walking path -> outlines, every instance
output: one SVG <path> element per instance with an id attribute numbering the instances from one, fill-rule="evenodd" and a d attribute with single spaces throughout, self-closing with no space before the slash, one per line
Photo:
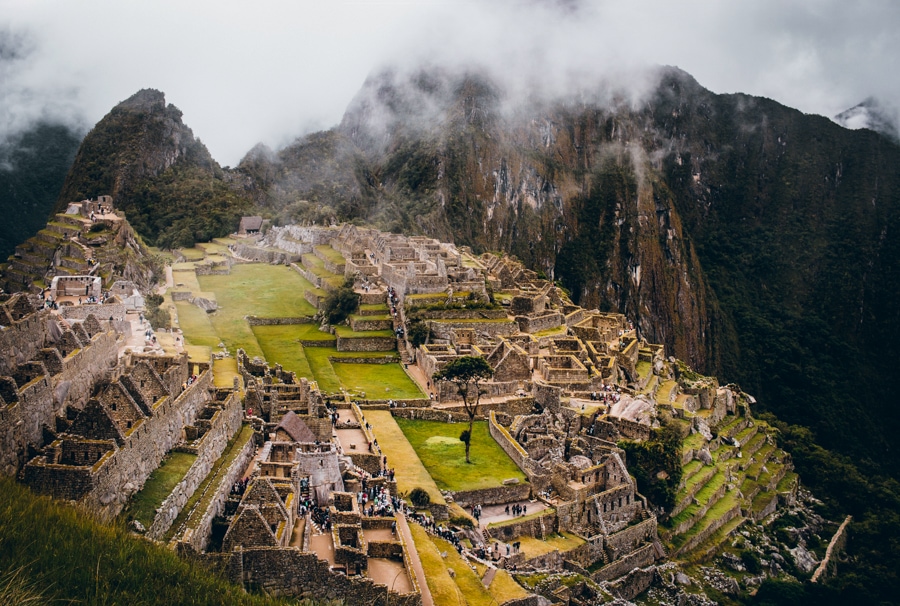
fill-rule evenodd
<path id="1" fill-rule="evenodd" d="M 410 555 L 410 560 L 420 591 L 422 599 L 422 606 L 434 606 L 433 599 L 427 584 L 426 576 L 423 568 L 405 516 L 401 514 L 396 516 L 397 522 L 397 527 L 403 538 Z"/>

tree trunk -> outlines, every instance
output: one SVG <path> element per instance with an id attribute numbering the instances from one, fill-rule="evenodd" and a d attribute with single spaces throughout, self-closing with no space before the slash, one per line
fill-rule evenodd
<path id="1" fill-rule="evenodd" d="M 465 444 L 466 463 L 471 463 L 470 458 L 470 445 L 472 438 L 473 424 L 474 420 L 474 416 L 470 415 L 468 431 L 468 439 Z"/>

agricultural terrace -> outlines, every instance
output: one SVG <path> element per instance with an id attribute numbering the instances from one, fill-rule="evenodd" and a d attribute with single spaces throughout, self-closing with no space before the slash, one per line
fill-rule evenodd
<path id="1" fill-rule="evenodd" d="M 433 421 L 397 419 L 397 424 L 415 451 L 424 466 L 440 489 L 452 491 L 474 490 L 501 486 L 504 480 L 515 478 L 520 482 L 527 482 L 526 476 L 500 447 L 489 434 L 486 420 L 474 423 L 470 454 L 472 463 L 466 464 L 464 443 L 460 439 L 460 433 L 468 427 L 465 423 L 451 424 Z"/>
<path id="2" fill-rule="evenodd" d="M 231 269 L 231 273 L 226 275 L 208 275 L 198 276 L 198 281 L 202 290 L 215 293 L 219 308 L 208 316 L 217 334 L 233 356 L 237 349 L 242 347 L 251 356 L 264 355 L 245 317 L 251 315 L 263 318 L 296 317 L 313 316 L 317 311 L 303 296 L 306 289 L 312 287 L 310 283 L 287 267 L 267 264 L 236 264 Z"/>

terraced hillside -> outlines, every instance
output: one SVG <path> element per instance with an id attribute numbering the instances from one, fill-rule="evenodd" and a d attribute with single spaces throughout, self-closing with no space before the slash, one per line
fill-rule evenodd
<path id="1" fill-rule="evenodd" d="M 682 442 L 682 473 L 674 506 L 659 528 L 659 533 L 670 556 L 694 561 L 705 560 L 715 555 L 737 528 L 747 521 L 759 522 L 775 511 L 779 505 L 793 503 L 799 481 L 789 455 L 776 446 L 773 429 L 766 423 L 751 417 L 746 399 L 740 398 L 730 407 L 720 395 L 704 394 L 678 393 L 680 385 L 665 380 L 656 392 L 658 406 L 674 414 L 676 423 L 689 427 L 690 434 Z M 710 396 L 710 406 L 705 408 L 697 405 Z"/>

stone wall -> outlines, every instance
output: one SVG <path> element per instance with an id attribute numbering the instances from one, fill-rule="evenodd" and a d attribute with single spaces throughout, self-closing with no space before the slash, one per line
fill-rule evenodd
<path id="1" fill-rule="evenodd" d="M 643 441 L 647 440 L 652 436 L 651 426 L 619 417 L 609 416 L 609 420 L 623 436 L 631 439 Z"/>
<path id="2" fill-rule="evenodd" d="M 604 541 L 604 545 L 612 548 L 618 553 L 624 553 L 631 552 L 642 543 L 657 539 L 657 521 L 654 515 L 646 520 L 605 537 Z"/>
<path id="3" fill-rule="evenodd" d="M 242 243 L 238 243 L 234 245 L 233 251 L 239 258 L 247 261 L 274 264 L 289 264 L 298 261 L 300 257 L 299 253 L 284 252 L 265 249 Z"/>
<path id="4" fill-rule="evenodd" d="M 346 352 L 353 351 L 367 352 L 392 350 L 396 348 L 396 339 L 392 337 L 373 337 L 351 338 L 337 336 L 336 351 Z"/>
<path id="5" fill-rule="evenodd" d="M 251 326 L 287 325 L 304 324 L 314 323 L 313 317 L 291 317 L 269 318 L 262 318 L 250 315 L 252 316 L 246 316 L 247 323 Z"/>
<path id="6" fill-rule="evenodd" d="M 527 483 L 519 483 L 489 488 L 475 490 L 452 492 L 454 501 L 464 507 L 468 507 L 474 504 L 489 505 L 511 503 L 526 500 L 531 497 L 531 485 Z"/>
<path id="7" fill-rule="evenodd" d="M 207 490 L 213 491 L 213 495 L 205 511 L 201 513 L 200 518 L 193 528 L 187 528 L 177 540 L 179 551 L 190 553 L 201 553 L 207 548 L 212 531 L 212 525 L 215 518 L 223 513 L 226 502 L 234 484 L 241 476 L 256 453 L 256 440 L 251 438 L 243 446 L 228 468 L 221 475 L 221 480 L 210 485 Z"/>
<path id="8" fill-rule="evenodd" d="M 623 577 L 610 585 L 610 588 L 615 595 L 625 600 L 631 600 L 647 590 L 657 577 L 657 572 L 655 567 L 651 566 L 646 568 L 636 568 Z"/>
<path id="9" fill-rule="evenodd" d="M 487 531 L 492 538 L 503 541 L 509 541 L 517 537 L 528 536 L 542 539 L 552 534 L 559 532 L 558 520 L 555 511 L 544 510 L 540 515 L 513 521 L 495 526 L 488 526 Z"/>
<path id="10" fill-rule="evenodd" d="M 509 336 L 513 334 L 518 330 L 518 326 L 511 320 L 506 322 L 486 321 L 481 322 L 475 321 L 433 320 L 427 322 L 435 336 L 440 339 L 451 339 L 453 331 L 457 329 L 469 329 L 474 330 L 478 333 L 487 334 L 493 336 Z"/>
<path id="11" fill-rule="evenodd" d="M 560 406 L 560 399 L 563 391 L 558 387 L 536 382 L 533 387 L 532 392 L 535 402 L 540 405 L 543 409 L 554 413 L 559 412 Z"/>
<path id="12" fill-rule="evenodd" d="M 468 415 L 464 413 L 453 412 L 442 409 L 424 408 L 396 408 L 392 410 L 392 416 L 399 418 L 442 422 L 447 423 L 468 423 Z"/>
<path id="13" fill-rule="evenodd" d="M 653 544 L 647 544 L 639 549 L 605 566 L 593 574 L 591 578 L 596 582 L 608 581 L 619 577 L 629 572 L 635 568 L 640 568 L 648 566 L 654 563 L 656 559 L 656 549 Z"/>
<path id="14" fill-rule="evenodd" d="M 530 333 L 535 333 L 557 327 L 563 325 L 565 321 L 564 317 L 558 312 L 552 312 L 539 316 L 516 316 L 515 319 L 521 332 Z"/>
<path id="15" fill-rule="evenodd" d="M 44 374 L 19 387 L 10 377 L 0 378 L 0 387 L 5 404 L 0 403 L 0 470 L 1 474 L 13 477 L 25 463 L 29 444 L 43 445 L 43 425 L 54 427 L 54 402 L 51 378 Z"/>
<path id="16" fill-rule="evenodd" d="M 175 487 L 169 496 L 162 502 L 152 523 L 147 530 L 147 536 L 154 539 L 159 539 L 166 533 L 196 489 L 204 480 L 226 447 L 228 442 L 241 427 L 243 413 L 240 400 L 233 392 L 225 401 L 222 409 L 216 412 L 210 420 L 210 427 L 197 444 L 198 456 L 186 473 L 184 477 Z"/>
<path id="17" fill-rule="evenodd" d="M 104 332 L 94 336 L 88 345 L 62 359 L 62 371 L 53 376 L 54 392 L 54 406 L 56 414 L 61 414 L 67 406 L 82 407 L 91 393 L 94 385 L 109 376 L 110 368 L 117 358 L 117 335 L 111 332 Z M 48 424 L 52 424 L 52 420 L 47 420 Z"/>
<path id="18" fill-rule="evenodd" d="M 32 359 L 37 355 L 38 351 L 59 336 L 60 332 L 58 324 L 49 310 L 42 310 L 31 314 L 11 323 L 3 322 L 5 328 L 0 331 L 0 376 L 9 375 L 15 372 L 16 366 Z M 0 315 L 5 321 L 6 315 Z"/>
<path id="19" fill-rule="evenodd" d="M 232 582 L 246 586 L 252 586 L 274 596 L 291 596 L 316 600 L 343 600 L 349 603 L 376 606 L 421 606 L 421 595 L 389 592 L 387 586 L 375 584 L 371 579 L 345 575 L 332 571 L 328 563 L 318 559 L 315 554 L 302 552 L 296 548 L 253 548 L 233 551 L 226 572 Z"/>
<path id="20" fill-rule="evenodd" d="M 526 475 L 529 475 L 529 456 L 527 452 L 509 433 L 508 430 L 497 422 L 495 412 L 491 411 L 489 419 L 489 433 L 501 448 Z"/>
<path id="21" fill-rule="evenodd" d="M 92 315 L 102 321 L 108 321 L 111 316 L 116 321 L 126 320 L 126 306 L 123 304 L 82 304 L 84 305 L 72 306 L 64 305 L 60 307 L 60 312 L 63 318 L 70 320 L 85 320 L 87 316 Z"/>

